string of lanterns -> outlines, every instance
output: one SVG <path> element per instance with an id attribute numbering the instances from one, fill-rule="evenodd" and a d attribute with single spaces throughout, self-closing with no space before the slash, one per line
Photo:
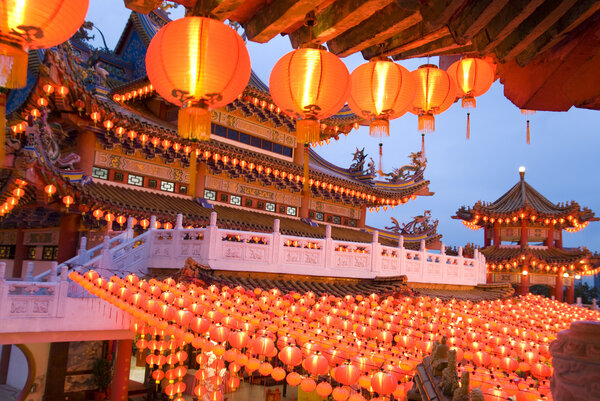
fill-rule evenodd
<path id="1" fill-rule="evenodd" d="M 195 374 L 193 395 L 221 401 L 225 391 L 234 391 L 240 386 L 243 370 L 248 375 L 268 376 L 324 397 L 331 396 L 336 400 L 362 400 L 379 396 L 389 400 L 405 398 L 415 366 L 433 349 L 433 341 L 447 335 L 447 345 L 456 351 L 459 370 L 471 372 L 471 388 L 479 387 L 488 395 L 502 395 L 501 399 L 516 395 L 521 399 L 551 399 L 548 380 L 552 373 L 549 343 L 574 320 L 599 320 L 600 316 L 597 312 L 530 295 L 516 299 L 474 302 L 452 300 L 447 302 L 426 297 L 402 298 L 357 295 L 341 297 L 272 290 L 233 288 L 179 283 L 172 279 L 145 281 L 132 274 L 123 279 L 115 276 L 108 280 L 91 271 L 81 274 L 75 271 L 69 277 L 89 292 L 114 305 L 134 317 L 130 329 L 136 333 L 138 349 L 149 351 L 146 361 L 152 371 L 151 376 L 170 398 L 180 401 L 186 388 L 183 378 L 187 373 L 186 361 L 194 357 L 200 367 Z"/>

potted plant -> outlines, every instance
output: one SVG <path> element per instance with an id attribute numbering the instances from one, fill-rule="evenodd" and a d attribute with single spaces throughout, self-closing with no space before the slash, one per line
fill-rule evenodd
<path id="1" fill-rule="evenodd" d="M 112 377 L 111 374 L 111 364 L 109 360 L 105 358 L 97 358 L 94 362 L 92 371 L 94 383 L 98 388 L 95 394 L 95 401 L 102 401 L 107 398 L 108 394 L 108 389 L 110 385 Z"/>

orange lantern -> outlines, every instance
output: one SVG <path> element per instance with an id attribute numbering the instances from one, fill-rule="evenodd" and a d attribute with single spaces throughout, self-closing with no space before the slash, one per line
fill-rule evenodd
<path id="1" fill-rule="evenodd" d="M 440 69 L 436 66 L 431 64 L 421 65 L 417 70 L 411 72 L 415 80 L 416 88 L 416 94 L 412 105 L 409 109 L 410 112 L 417 115 L 419 119 L 418 125 L 420 133 L 431 133 L 435 131 L 435 123 L 434 114 L 439 114 L 446 110 L 454 103 L 456 96 L 456 85 L 446 71 Z"/>
<path id="2" fill-rule="evenodd" d="M 242 38 L 232 29 L 219 21 L 203 17 L 192 16 L 179 19 L 170 22 L 158 31 L 151 41 L 146 54 L 146 68 L 148 76 L 157 92 L 168 101 L 181 107 L 178 117 L 178 131 L 182 138 L 196 140 L 208 140 L 210 136 L 210 128 L 211 118 L 209 109 L 221 107 L 235 100 L 245 88 L 249 80 L 251 71 L 249 55 Z"/>
<path id="3" fill-rule="evenodd" d="M 380 137 L 380 145 L 379 174 L 382 175 L 382 138 L 389 136 L 389 120 L 397 118 L 403 115 L 414 100 L 416 88 L 414 78 L 406 68 L 393 62 L 387 58 L 376 58 L 367 63 L 361 65 L 353 71 L 350 77 L 351 89 L 348 104 L 355 114 L 368 120 L 370 128 L 369 132 L 371 136 Z"/>
<path id="4" fill-rule="evenodd" d="M 71 204 L 72 205 L 74 202 L 74 200 L 72 196 L 68 195 L 62 198 L 62 202 L 64 203 L 67 209 L 68 210 Z"/>
<path id="5" fill-rule="evenodd" d="M 283 56 L 275 65 L 270 76 L 270 92 L 274 102 L 280 109 L 297 120 L 296 125 L 297 141 L 305 145 L 304 158 L 304 189 L 308 191 L 308 170 L 309 144 L 319 141 L 321 128 L 319 120 L 326 118 L 338 112 L 346 102 L 350 89 L 350 82 L 348 70 L 341 60 L 321 46 L 314 47 L 302 47 Z"/>
<path id="6" fill-rule="evenodd" d="M 28 50 L 35 49 L 48 48 L 59 44 L 67 40 L 79 29 L 85 18 L 89 4 L 89 0 L 5 0 L 0 8 L 0 71 L 0 86 L 7 88 L 17 88 L 25 86 L 27 74 Z"/>
<path id="7" fill-rule="evenodd" d="M 390 394 L 396 389 L 397 385 L 397 380 L 392 374 L 383 372 L 376 372 L 371 379 L 371 386 L 375 392 L 381 395 L 385 395 Z"/>
<path id="8" fill-rule="evenodd" d="M 495 74 L 493 66 L 484 59 L 467 57 L 453 63 L 447 70 L 450 77 L 457 85 L 457 95 L 462 98 L 462 107 L 468 109 L 477 107 L 475 97 L 479 96 L 487 92 L 490 88 L 495 78 Z M 467 113 L 467 140 L 470 136 L 470 113 Z"/>
<path id="9" fill-rule="evenodd" d="M 50 184 L 49 184 L 45 186 L 44 191 L 48 196 L 49 197 L 51 197 L 55 192 L 56 194 L 57 189 L 54 185 Z"/>

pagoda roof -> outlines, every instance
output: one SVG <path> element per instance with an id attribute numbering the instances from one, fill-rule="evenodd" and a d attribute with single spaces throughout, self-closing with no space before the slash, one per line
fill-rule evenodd
<path id="1" fill-rule="evenodd" d="M 494 202 L 488 203 L 479 201 L 471 208 L 463 207 L 452 217 L 468 221 L 479 220 L 478 225 L 483 217 L 494 218 L 514 217 L 523 213 L 527 216 L 534 214 L 538 217 L 554 219 L 573 217 L 577 217 L 579 223 L 598 220 L 592 211 L 586 208 L 581 208 L 579 204 L 573 201 L 565 204 L 554 204 L 524 180 L 524 172 L 522 172 L 520 181 Z"/>
<path id="2" fill-rule="evenodd" d="M 553 265 L 562 264 L 569 264 L 578 263 L 583 259 L 590 254 L 588 250 L 574 249 L 568 249 L 553 247 L 549 248 L 545 246 L 538 246 L 522 248 L 519 246 L 490 246 L 479 250 L 485 255 L 487 263 L 509 263 L 526 258 L 531 258 L 540 262 Z"/>

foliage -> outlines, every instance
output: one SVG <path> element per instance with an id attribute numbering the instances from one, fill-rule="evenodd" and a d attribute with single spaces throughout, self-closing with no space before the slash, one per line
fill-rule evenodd
<path id="1" fill-rule="evenodd" d="M 580 297 L 582 298 L 582 304 L 591 304 L 593 299 L 599 299 L 599 293 L 598 288 L 594 287 L 590 287 L 587 283 L 578 283 L 575 287 L 575 298 Z"/>
<path id="2" fill-rule="evenodd" d="M 112 377 L 111 368 L 111 363 L 108 359 L 104 358 L 97 358 L 94 362 L 92 371 L 94 383 L 98 386 L 98 390 L 105 393 L 110 385 Z"/>
<path id="3" fill-rule="evenodd" d="M 549 286 L 545 285 L 534 285 L 530 286 L 529 290 L 532 294 L 537 295 L 543 296 L 547 298 L 550 298 L 551 294 L 551 290 Z"/>

